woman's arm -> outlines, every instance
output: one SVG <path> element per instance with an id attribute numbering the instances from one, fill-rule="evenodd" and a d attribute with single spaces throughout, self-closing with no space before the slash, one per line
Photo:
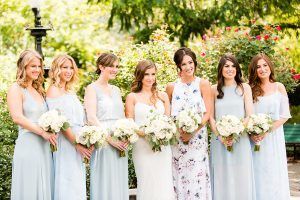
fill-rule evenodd
<path id="1" fill-rule="evenodd" d="M 84 101 L 84 105 L 86 112 L 88 124 L 96 126 L 101 126 L 99 121 L 97 117 L 97 100 L 96 93 L 92 85 L 88 85 L 85 92 Z"/>
<path id="2" fill-rule="evenodd" d="M 216 85 L 212 86 L 211 91 L 211 95 L 210 112 L 211 110 L 210 114 L 209 123 L 210 123 L 210 127 L 212 131 L 215 135 L 219 135 L 217 134 L 216 125 L 216 121 L 214 117 L 215 115 L 215 101 L 216 95 L 217 89 L 216 91 L 216 86 L 214 86 Z"/>
<path id="3" fill-rule="evenodd" d="M 160 92 L 160 96 L 161 98 L 164 102 L 165 113 L 164 114 L 168 116 L 170 116 L 170 103 L 169 98 L 167 94 L 168 93 L 162 92 Z"/>
<path id="4" fill-rule="evenodd" d="M 23 115 L 23 95 L 20 86 L 18 86 L 16 82 L 9 88 L 8 92 L 7 97 L 8 108 L 13 121 L 15 123 L 19 125 L 25 129 L 38 135 L 49 141 L 51 144 L 56 145 L 56 137 L 54 134 L 50 134 L 45 131 L 36 124 L 33 123 Z"/>
<path id="5" fill-rule="evenodd" d="M 248 84 L 244 83 L 243 82 L 244 94 L 245 111 L 245 115 L 244 124 L 247 124 L 249 119 L 250 115 L 253 114 L 254 110 L 252 96 L 252 92 L 251 88 Z"/>
<path id="6" fill-rule="evenodd" d="M 166 92 L 168 96 L 169 102 L 173 101 L 172 100 L 172 95 L 174 88 L 174 83 L 168 83 L 166 87 Z"/>
<path id="7" fill-rule="evenodd" d="M 291 117 L 290 113 L 289 104 L 287 93 L 285 87 L 282 83 L 276 82 L 277 85 L 278 83 L 278 89 L 281 94 L 280 107 L 280 111 L 279 116 L 280 114 L 280 119 L 273 122 L 272 129 L 272 131 L 276 130 L 277 128 L 281 126 Z"/>
<path id="8" fill-rule="evenodd" d="M 200 89 L 202 97 L 203 98 L 206 110 L 206 111 L 203 116 L 201 124 L 203 127 L 206 124 L 209 119 L 210 119 L 212 106 L 211 107 L 212 102 L 211 87 L 209 81 L 205 79 L 202 79 L 200 83 Z"/>

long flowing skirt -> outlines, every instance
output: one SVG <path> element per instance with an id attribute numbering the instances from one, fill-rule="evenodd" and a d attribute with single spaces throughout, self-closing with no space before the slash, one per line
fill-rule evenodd
<path id="1" fill-rule="evenodd" d="M 128 179 L 128 157 L 119 157 L 119 151 L 115 148 L 108 144 L 106 147 L 98 149 L 93 152 L 90 164 L 91 171 L 90 176 L 91 183 L 90 184 L 90 200 L 129 200 Z M 101 125 L 105 128 L 110 128 L 116 120 L 110 120 L 108 121 L 101 121 Z"/>
<path id="2" fill-rule="evenodd" d="M 12 179 L 11 194 L 11 199 L 14 200 L 25 200 L 23 199 L 38 200 L 42 199 L 45 200 L 51 200 L 53 197 L 53 187 L 52 189 L 53 181 L 53 162 L 50 148 L 50 144 L 41 137 L 33 133 L 29 132 L 19 132 L 19 136 L 16 142 L 13 159 Z"/>

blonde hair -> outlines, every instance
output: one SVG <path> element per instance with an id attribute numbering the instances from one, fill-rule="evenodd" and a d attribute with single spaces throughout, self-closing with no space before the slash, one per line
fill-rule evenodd
<path id="1" fill-rule="evenodd" d="M 68 91 L 73 89 L 72 88 L 73 84 L 77 82 L 79 78 L 78 75 L 78 68 L 73 58 L 70 56 L 66 54 L 62 54 L 55 57 L 52 63 L 51 69 L 49 71 L 49 76 L 51 83 L 52 84 L 57 87 L 61 87 L 60 82 L 61 67 L 68 59 L 72 64 L 73 69 L 74 67 L 74 72 L 72 77 L 71 80 L 66 83 L 66 88 L 64 88 Z"/>
<path id="2" fill-rule="evenodd" d="M 26 75 L 26 68 L 31 61 L 35 58 L 39 60 L 40 62 L 41 67 L 41 71 L 37 79 L 32 81 L 32 87 L 36 89 L 38 93 L 40 93 L 43 97 L 45 94 L 45 92 L 43 87 L 44 77 L 43 78 L 44 73 L 43 64 L 43 60 L 40 54 L 36 51 L 27 49 L 21 53 L 17 62 L 17 67 L 16 80 L 17 84 L 23 88 L 27 88 L 28 86 L 28 79 Z"/>

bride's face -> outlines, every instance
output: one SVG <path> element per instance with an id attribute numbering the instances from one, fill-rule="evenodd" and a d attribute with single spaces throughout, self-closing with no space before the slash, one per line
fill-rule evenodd
<path id="1" fill-rule="evenodd" d="M 156 80 L 156 70 L 153 66 L 153 68 L 147 69 L 145 72 L 144 76 L 142 80 L 142 83 L 144 87 L 152 87 L 153 83 L 154 84 Z"/>

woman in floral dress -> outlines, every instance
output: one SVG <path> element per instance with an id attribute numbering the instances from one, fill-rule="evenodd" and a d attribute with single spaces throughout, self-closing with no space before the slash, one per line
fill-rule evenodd
<path id="1" fill-rule="evenodd" d="M 179 79 L 172 83 L 168 83 L 166 91 L 171 101 L 171 115 L 175 117 L 179 112 L 185 108 L 192 108 L 203 114 L 202 122 L 197 131 L 195 131 L 192 135 L 179 129 L 181 138 L 178 145 L 174 146 L 172 149 L 173 156 L 172 160 L 173 166 L 173 174 L 174 188 L 177 199 L 182 199 L 186 200 L 195 199 L 211 199 L 211 194 L 209 170 L 208 149 L 208 143 L 206 126 L 205 125 L 209 118 L 210 100 L 210 85 L 208 81 L 195 76 L 195 70 L 197 65 L 196 56 L 194 52 L 191 49 L 183 47 L 176 51 L 174 57 L 174 61 L 180 71 L 180 75 Z"/>

